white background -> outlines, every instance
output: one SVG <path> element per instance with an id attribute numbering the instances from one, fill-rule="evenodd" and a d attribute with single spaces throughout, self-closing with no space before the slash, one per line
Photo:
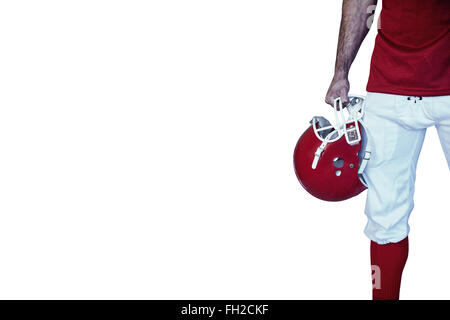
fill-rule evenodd
<path id="1" fill-rule="evenodd" d="M 340 1 L 189 0 L 141 1 L 0 1 L 0 298 L 14 298 L 239 299 L 370 299 L 371 291 L 369 240 L 363 235 L 365 194 L 344 203 L 325 203 L 311 197 L 302 189 L 293 172 L 292 155 L 295 143 L 313 115 L 332 115 L 323 100 L 332 76 L 340 16 Z M 418 169 L 415 211 L 411 217 L 410 256 L 404 273 L 402 299 L 449 298 L 448 211 L 448 170 L 434 129 L 428 133 Z M 372 28 L 351 70 L 351 93 L 364 93 L 376 29 Z"/>

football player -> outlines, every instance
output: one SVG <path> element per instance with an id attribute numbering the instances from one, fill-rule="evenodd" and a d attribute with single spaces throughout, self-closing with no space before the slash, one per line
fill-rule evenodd
<path id="1" fill-rule="evenodd" d="M 370 253 L 373 270 L 379 273 L 379 278 L 373 286 L 373 299 L 398 299 L 402 273 L 408 254 L 409 215 L 413 209 L 414 188 L 417 163 L 427 128 L 435 126 L 450 169 L 450 0 L 382 0 L 382 8 L 378 23 L 378 32 L 372 57 L 368 82 L 364 120 L 367 138 L 371 145 L 371 157 L 363 173 L 368 189 L 365 212 L 369 219 L 364 232 L 371 241 Z M 348 94 L 350 85 L 348 78 L 350 67 L 369 29 L 377 0 L 343 0 L 342 15 L 334 74 L 325 99 L 332 106 L 336 98 L 341 98 L 343 105 L 349 102 Z"/>

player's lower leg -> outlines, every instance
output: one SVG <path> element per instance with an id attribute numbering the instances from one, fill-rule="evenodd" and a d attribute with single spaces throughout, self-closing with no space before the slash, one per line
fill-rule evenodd
<path id="1" fill-rule="evenodd" d="M 399 299 L 400 286 L 402 274 L 408 255 L 408 236 L 405 239 L 397 243 L 382 244 L 381 245 L 371 240 L 371 258 L 373 285 L 373 300 L 395 300 Z"/>

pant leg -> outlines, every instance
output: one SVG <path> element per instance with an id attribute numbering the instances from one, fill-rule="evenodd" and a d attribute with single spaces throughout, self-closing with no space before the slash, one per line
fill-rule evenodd
<path id="1" fill-rule="evenodd" d="M 447 162 L 447 163 L 450 170 L 450 96 L 442 96 L 438 97 L 433 97 L 433 103 L 432 110 L 433 116 L 437 119 L 436 128 L 438 133 L 442 148 L 444 152 Z"/>
<path id="2" fill-rule="evenodd" d="M 371 157 L 365 170 L 363 176 L 368 186 L 368 190 L 365 210 L 368 220 L 364 233 L 373 241 L 382 244 L 398 242 L 406 238 L 409 232 L 408 218 L 414 206 L 413 198 L 417 163 L 424 139 L 427 127 L 433 125 L 434 121 L 426 113 L 420 104 L 413 103 L 402 96 L 374 93 L 369 93 L 366 100 L 366 111 L 364 120 L 367 131 L 366 136 L 372 152 Z"/>

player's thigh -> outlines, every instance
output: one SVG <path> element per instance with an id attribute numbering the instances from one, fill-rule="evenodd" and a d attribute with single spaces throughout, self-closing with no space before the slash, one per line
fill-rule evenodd
<path id="1" fill-rule="evenodd" d="M 450 170 L 450 96 L 443 96 L 439 97 L 434 97 L 433 112 L 437 120 L 436 126 L 441 144 L 443 150 Z"/>
<path id="2" fill-rule="evenodd" d="M 404 110 L 409 107 L 406 102 L 403 102 L 400 96 L 383 94 L 368 94 L 365 114 L 364 117 L 365 130 L 364 135 L 364 143 L 370 146 L 371 153 L 371 158 L 368 164 L 368 168 L 376 168 L 381 166 L 387 169 L 391 168 L 395 170 L 407 167 L 416 162 L 422 146 L 427 126 L 433 123 L 424 123 L 422 114 L 417 107 L 414 116 L 416 122 L 407 122 L 411 115 L 405 114 Z"/>
<path id="3" fill-rule="evenodd" d="M 426 133 L 426 129 L 409 129 L 399 124 L 395 121 L 376 114 L 367 113 L 365 119 L 367 130 L 366 138 L 371 150 L 371 157 L 367 165 L 363 175 L 369 186 L 369 195 L 374 191 L 381 202 L 385 202 L 388 207 L 390 202 L 401 201 L 401 198 L 412 197 L 414 189 L 414 184 L 417 164 Z"/>

